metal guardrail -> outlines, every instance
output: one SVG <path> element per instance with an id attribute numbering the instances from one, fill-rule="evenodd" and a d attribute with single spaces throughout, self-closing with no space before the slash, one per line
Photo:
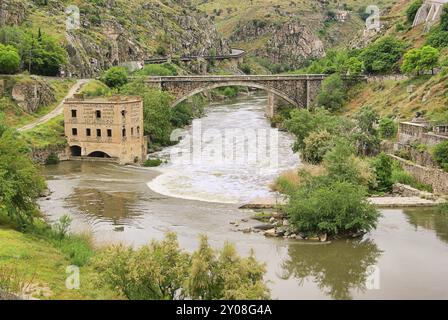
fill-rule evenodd
<path id="1" fill-rule="evenodd" d="M 240 49 L 233 48 L 231 54 L 227 55 L 216 55 L 214 56 L 210 55 L 198 56 L 200 55 L 190 56 L 182 56 L 177 58 L 175 57 L 166 57 L 152 58 L 146 59 L 144 60 L 145 64 L 153 64 L 164 63 L 170 60 L 185 62 L 191 61 L 200 58 L 207 60 L 222 60 L 239 58 L 244 57 L 246 53 L 244 50 Z"/>

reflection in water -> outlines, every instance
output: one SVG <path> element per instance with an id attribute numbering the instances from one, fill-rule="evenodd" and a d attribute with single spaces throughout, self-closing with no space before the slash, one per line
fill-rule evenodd
<path id="1" fill-rule="evenodd" d="M 409 223 L 415 226 L 416 228 L 421 227 L 430 230 L 434 230 L 438 238 L 448 243 L 448 214 L 439 213 L 435 210 L 427 209 L 408 209 L 403 211 L 407 215 Z"/>
<path id="2" fill-rule="evenodd" d="M 139 199 L 138 194 L 127 192 L 113 192 L 109 193 L 93 188 L 75 188 L 71 196 L 67 201 L 68 207 L 77 208 L 80 212 L 93 218 L 109 221 L 114 225 L 122 225 L 124 218 L 129 219 L 136 219 L 143 213 L 138 208 L 137 203 Z"/>
<path id="3" fill-rule="evenodd" d="M 289 246 L 288 257 L 282 264 L 288 278 L 293 277 L 299 280 L 299 284 L 302 285 L 304 280 L 311 278 L 323 292 L 335 299 L 352 299 L 350 290 L 359 290 L 363 292 L 366 290 L 366 285 L 370 271 L 369 267 L 373 267 L 376 263 L 381 253 L 375 243 L 369 240 L 362 241 L 356 240 L 350 240 L 346 241 L 337 241 L 331 244 L 312 244 L 296 243 Z"/>

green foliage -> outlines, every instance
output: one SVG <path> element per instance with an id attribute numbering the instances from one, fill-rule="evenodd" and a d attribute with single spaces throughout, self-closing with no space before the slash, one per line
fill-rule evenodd
<path id="1" fill-rule="evenodd" d="M 72 220 L 70 216 L 68 215 L 63 215 L 59 220 L 58 222 L 52 225 L 52 230 L 56 239 L 61 240 L 67 237 Z"/>
<path id="2" fill-rule="evenodd" d="M 333 146 L 332 135 L 326 131 L 314 131 L 306 137 L 304 141 L 305 146 L 301 154 L 303 160 L 309 163 L 313 164 L 317 164 L 321 163 L 325 155 Z"/>
<path id="3" fill-rule="evenodd" d="M 423 4 L 423 0 L 414 0 L 408 7 L 406 10 L 407 23 L 412 24 L 419 9 L 422 5 Z"/>
<path id="4" fill-rule="evenodd" d="M 180 300 L 189 298 L 196 299 L 258 299 L 268 298 L 268 290 L 263 280 L 263 276 L 265 272 L 264 266 L 258 263 L 252 255 L 247 258 L 239 258 L 233 246 L 226 244 L 221 251 L 216 251 L 209 246 L 206 238 L 202 236 L 199 249 L 191 255 L 181 250 L 175 234 L 169 232 L 163 241 L 154 241 L 136 251 L 129 247 L 119 246 L 110 247 L 97 257 L 95 265 L 100 275 L 100 281 L 112 289 L 117 290 L 128 299 L 150 300 L 157 299 L 172 300 L 176 299 Z"/>
<path id="5" fill-rule="evenodd" d="M 20 58 L 18 52 L 18 50 L 14 47 L 10 45 L 6 45 L 6 46 L 0 43 L 0 73 L 7 74 L 11 74 L 15 73 L 19 70 L 20 62 Z"/>
<path id="6" fill-rule="evenodd" d="M 367 187 L 373 184 L 374 178 L 368 163 L 355 156 L 355 149 L 349 140 L 343 138 L 335 139 L 335 143 L 334 148 L 327 152 L 324 158 L 323 164 L 329 178 L 333 180 L 346 182 L 363 187 Z"/>
<path id="7" fill-rule="evenodd" d="M 177 71 L 175 67 L 171 64 L 167 63 L 163 64 L 148 64 L 143 67 L 143 69 L 138 71 L 136 75 L 149 76 L 172 76 L 177 75 Z"/>
<path id="8" fill-rule="evenodd" d="M 441 49 L 448 46 L 448 30 L 442 29 L 441 26 L 437 26 L 439 27 L 432 28 L 428 35 L 427 34 L 427 39 L 426 44 L 436 48 L 440 48 Z"/>
<path id="9" fill-rule="evenodd" d="M 350 75 L 354 76 L 358 75 L 363 72 L 364 67 L 362 62 L 358 58 L 355 51 L 340 50 L 334 49 L 330 49 L 324 57 L 318 60 L 314 61 L 306 68 L 298 71 L 299 73 L 322 74 L 330 74 L 337 73 L 341 75 Z"/>
<path id="10" fill-rule="evenodd" d="M 235 98 L 238 94 L 238 87 L 228 86 L 224 88 L 223 93 L 225 97 L 230 98 Z"/>
<path id="11" fill-rule="evenodd" d="M 128 76 L 125 68 L 124 67 L 114 66 L 116 67 L 112 67 L 105 72 L 104 73 L 101 78 L 101 79 L 105 84 L 111 88 L 116 88 L 120 87 L 124 85 L 128 82 Z"/>
<path id="12" fill-rule="evenodd" d="M 418 49 L 412 49 L 407 52 L 404 56 L 403 61 L 401 68 L 402 71 L 409 74 L 415 73 L 419 74 L 424 71 L 431 70 L 438 66 L 438 62 L 440 54 L 439 50 L 428 45 Z"/>
<path id="13" fill-rule="evenodd" d="M 379 122 L 379 131 L 381 138 L 386 139 L 388 139 L 395 138 L 397 133 L 397 125 L 391 118 L 385 117 L 386 118 L 381 118 Z"/>
<path id="14" fill-rule="evenodd" d="M 239 67 L 242 72 L 247 75 L 250 75 L 252 71 L 251 68 L 251 66 L 247 63 L 245 63 L 240 66 Z"/>
<path id="15" fill-rule="evenodd" d="M 345 85 L 339 74 L 335 74 L 328 77 L 323 81 L 321 90 L 316 99 L 316 105 L 319 107 L 323 107 L 331 111 L 336 111 L 340 109 L 344 104 L 347 98 L 347 93 Z"/>
<path id="16" fill-rule="evenodd" d="M 137 79 L 123 86 L 120 90 L 120 94 L 131 95 L 138 95 L 142 97 L 144 109 L 144 130 L 145 134 L 149 135 L 151 143 L 158 144 L 165 146 L 171 144 L 170 137 L 171 132 L 173 129 L 171 122 L 172 112 L 171 108 L 172 98 L 168 93 L 150 88 L 146 85 L 143 79 Z"/>
<path id="17" fill-rule="evenodd" d="M 148 159 L 144 162 L 144 166 L 147 167 L 156 167 L 163 163 L 162 162 L 160 159 Z"/>
<path id="18" fill-rule="evenodd" d="M 30 160 L 28 156 L 29 151 L 25 144 L 14 131 L 1 124 L 2 122 L 0 118 L 0 216 L 5 216 L 17 223 L 22 227 L 24 227 L 32 222 L 34 216 L 38 215 L 38 208 L 35 201 L 40 194 L 45 188 L 45 182 L 39 171 Z"/>
<path id="19" fill-rule="evenodd" d="M 325 233 L 330 236 L 344 235 L 362 231 L 368 231 L 375 227 L 380 214 L 374 206 L 367 201 L 365 189 L 357 185 L 344 181 L 333 180 L 326 177 L 317 177 L 311 179 L 292 196 L 289 203 L 286 207 L 286 211 L 292 222 L 300 231 L 309 235 L 313 235 Z"/>
<path id="20" fill-rule="evenodd" d="M 166 48 L 163 46 L 158 46 L 156 49 L 156 53 L 158 56 L 162 56 L 162 57 L 166 56 L 167 52 Z"/>
<path id="21" fill-rule="evenodd" d="M 290 119 L 285 120 L 285 125 L 286 129 L 295 135 L 297 139 L 294 145 L 294 151 L 302 150 L 305 146 L 304 140 L 311 132 L 325 130 L 329 133 L 335 136 L 338 135 L 344 135 L 350 131 L 352 127 L 352 123 L 345 118 L 333 115 L 327 110 L 318 107 L 314 112 L 312 112 L 306 109 L 295 109 L 290 112 Z"/>
<path id="22" fill-rule="evenodd" d="M 445 4 L 443 7 L 441 16 L 440 21 L 440 28 L 445 31 L 448 31 L 448 4 Z"/>
<path id="23" fill-rule="evenodd" d="M 182 102 L 173 107 L 171 117 L 171 122 L 174 127 L 179 128 L 191 124 L 192 121 L 194 117 L 194 114 L 192 109 L 190 105 L 184 102 Z"/>
<path id="24" fill-rule="evenodd" d="M 406 47 L 406 44 L 402 41 L 390 36 L 385 36 L 372 43 L 361 52 L 359 58 L 364 64 L 366 71 L 370 73 L 384 73 L 397 72 L 399 69 L 399 62 L 403 54 Z"/>
<path id="25" fill-rule="evenodd" d="M 431 153 L 433 158 L 437 163 L 440 167 L 447 171 L 448 167 L 448 141 L 445 141 L 438 144 L 433 148 Z"/>
<path id="26" fill-rule="evenodd" d="M 358 155 L 369 156 L 377 154 L 379 150 L 380 144 L 380 140 L 376 126 L 379 119 L 379 115 L 369 106 L 362 108 L 355 116 L 357 127 L 357 131 L 352 135 L 356 142 L 357 151 Z"/>
<path id="27" fill-rule="evenodd" d="M 48 156 L 46 160 L 45 159 L 45 164 L 47 165 L 51 165 L 58 164 L 60 160 L 57 154 L 53 152 L 51 152 Z"/>
<path id="28" fill-rule="evenodd" d="M 373 167 L 376 178 L 376 190 L 383 192 L 388 192 L 392 190 L 393 181 L 392 180 L 392 168 L 393 162 L 391 158 L 384 153 L 380 153 L 372 162 Z"/>

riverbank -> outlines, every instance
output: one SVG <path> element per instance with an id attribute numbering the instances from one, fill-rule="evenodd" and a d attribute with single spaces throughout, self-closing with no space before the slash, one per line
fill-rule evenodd
<path id="1" fill-rule="evenodd" d="M 386 197 L 369 197 L 368 200 L 378 208 L 405 208 L 428 207 L 435 207 L 442 203 L 447 202 L 440 198 L 437 200 L 433 200 L 421 198 L 416 196 L 408 197 L 398 197 L 388 196 Z M 257 198 L 246 204 L 241 205 L 239 209 L 275 209 L 280 205 L 284 205 L 288 202 L 283 198 L 271 198 L 267 197 L 265 198 Z"/>

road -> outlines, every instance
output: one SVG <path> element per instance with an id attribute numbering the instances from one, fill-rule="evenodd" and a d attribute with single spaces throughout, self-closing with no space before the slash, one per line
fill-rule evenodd
<path id="1" fill-rule="evenodd" d="M 63 110 L 63 105 L 66 99 L 70 98 L 80 90 L 83 85 L 87 83 L 90 79 L 81 79 L 76 82 L 70 89 L 68 93 L 62 100 L 57 107 L 47 114 L 24 126 L 17 130 L 21 132 L 30 130 L 41 124 L 42 124 L 48 121 L 61 114 L 62 114 Z"/>

